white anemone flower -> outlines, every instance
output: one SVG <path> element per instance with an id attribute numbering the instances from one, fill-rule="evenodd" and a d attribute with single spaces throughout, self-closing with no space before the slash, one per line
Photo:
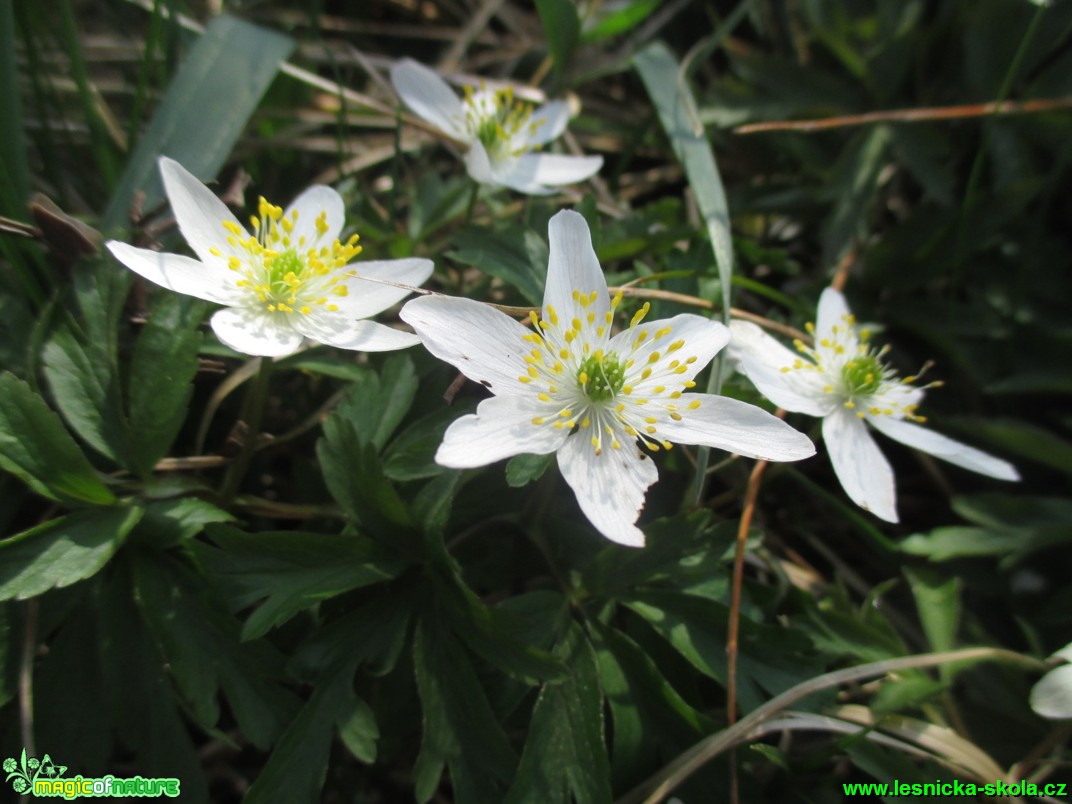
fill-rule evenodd
<path id="1" fill-rule="evenodd" d="M 383 351 L 405 348 L 420 342 L 415 336 L 365 319 L 399 302 L 409 291 L 368 280 L 385 280 L 413 286 L 426 281 L 433 269 L 431 261 L 417 258 L 349 263 L 361 250 L 355 234 L 344 243 L 338 239 L 344 225 L 344 204 L 337 191 L 325 186 L 310 186 L 285 211 L 261 198 L 257 216 L 250 217 L 254 233 L 250 234 L 216 195 L 174 160 L 162 156 L 159 165 L 168 199 L 184 237 L 199 259 L 137 248 L 114 240 L 106 244 L 117 260 L 146 279 L 172 290 L 226 306 L 211 317 L 211 327 L 221 341 L 232 349 L 250 355 L 280 357 L 296 351 L 306 339 L 350 350 Z"/>
<path id="2" fill-rule="evenodd" d="M 595 174 L 603 164 L 602 156 L 572 156 L 536 152 L 540 148 L 558 137 L 564 132 L 570 116 L 568 104 L 560 101 L 550 102 L 535 110 L 531 105 L 516 99 L 511 88 L 465 87 L 464 98 L 460 98 L 436 72 L 410 59 L 403 59 L 395 64 L 391 71 L 392 82 L 401 99 L 413 112 L 468 149 L 465 156 L 465 164 L 472 179 L 483 184 L 502 185 L 527 194 L 548 194 L 556 186 L 583 181 Z"/>
<path id="3" fill-rule="evenodd" d="M 558 466 L 590 522 L 607 538 L 623 545 L 642 546 L 645 534 L 635 525 L 648 487 L 657 480 L 656 466 L 640 445 L 653 452 L 671 448 L 672 442 L 719 448 L 745 456 L 783 461 L 813 456 L 814 446 L 808 438 L 760 408 L 733 399 L 693 392 L 695 376 L 729 340 L 729 330 L 721 324 L 690 313 L 643 324 L 649 303 L 635 313 L 628 328 L 612 336 L 613 313 L 623 297 L 620 292 L 612 299 L 594 251 L 585 219 L 574 211 L 556 213 L 549 223 L 549 261 L 542 314 L 531 313 L 532 329 L 488 305 L 465 298 L 426 296 L 408 302 L 399 315 L 416 330 L 428 350 L 496 394 L 480 403 L 475 414 L 465 415 L 450 425 L 436 454 L 437 463 L 454 468 L 478 467 L 522 453 L 557 454 Z"/>
<path id="4" fill-rule="evenodd" d="M 904 444 L 961 467 L 1002 480 L 1019 480 L 1019 474 L 1011 464 L 918 425 L 926 420 L 916 413 L 926 388 L 938 385 L 912 386 L 917 377 L 899 378 L 883 361 L 886 349 L 877 350 L 869 344 L 870 332 L 858 327 L 841 293 L 829 287 L 821 295 L 815 325 L 807 325 L 815 340 L 814 348 L 796 341 L 797 355 L 752 323 L 733 321 L 730 354 L 739 368 L 765 397 L 786 410 L 821 417 L 823 436 L 836 474 L 847 494 L 856 504 L 886 521 L 897 522 L 894 476 L 891 467 L 872 439 L 867 425 Z"/>

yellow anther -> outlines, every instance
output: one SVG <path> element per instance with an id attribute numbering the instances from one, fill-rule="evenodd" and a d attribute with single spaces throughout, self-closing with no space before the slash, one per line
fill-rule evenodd
<path id="1" fill-rule="evenodd" d="M 631 328 L 637 326 L 650 311 L 650 302 L 645 302 L 643 306 L 636 312 L 632 318 L 630 325 Z"/>

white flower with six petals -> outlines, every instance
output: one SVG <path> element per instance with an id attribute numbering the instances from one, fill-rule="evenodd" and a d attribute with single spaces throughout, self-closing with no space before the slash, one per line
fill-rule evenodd
<path id="1" fill-rule="evenodd" d="M 916 377 L 900 378 L 882 362 L 885 350 L 875 350 L 869 343 L 870 332 L 859 328 L 841 293 L 830 287 L 821 294 L 815 326 L 808 325 L 816 341 L 812 348 L 797 340 L 795 354 L 753 323 L 732 321 L 730 353 L 737 365 L 763 395 L 784 410 L 822 417 L 823 436 L 836 474 L 849 497 L 862 508 L 889 522 L 897 522 L 894 479 L 891 467 L 871 437 L 867 425 L 897 441 L 964 468 L 1002 480 L 1019 480 L 1019 474 L 1011 464 L 913 423 L 926 421 L 916 413 L 927 386 L 911 386 Z"/>
<path id="2" fill-rule="evenodd" d="M 452 422 L 436 455 L 436 462 L 454 468 L 478 467 L 522 453 L 545 454 L 556 452 L 560 469 L 588 519 L 607 539 L 630 546 L 644 545 L 644 533 L 635 526 L 648 487 L 658 478 L 654 462 L 638 447 L 638 441 L 651 451 L 671 448 L 671 442 L 707 446 L 769 460 L 799 460 L 815 454 L 811 440 L 765 411 L 735 399 L 692 392 L 695 376 L 729 340 L 729 331 L 721 324 L 690 313 L 644 324 L 648 303 L 633 318 L 629 328 L 611 336 L 614 311 L 623 296 L 611 298 L 583 216 L 563 210 L 549 223 L 549 260 L 542 315 L 532 314 L 532 330 L 487 304 L 463 298 L 425 296 L 408 302 L 399 315 L 415 329 L 429 351 L 491 390 L 496 395 L 479 403 L 476 412 Z"/>
<path id="3" fill-rule="evenodd" d="M 465 98 L 459 98 L 445 81 L 434 71 L 410 59 L 403 59 L 392 66 L 391 77 L 396 91 L 407 106 L 450 138 L 466 146 L 465 164 L 472 179 L 480 183 L 506 186 L 525 194 L 544 194 L 552 192 L 552 187 L 583 181 L 596 173 L 602 165 L 602 158 L 597 156 L 571 156 L 536 152 L 539 148 L 557 138 L 564 132 L 570 116 L 568 104 L 560 101 L 550 102 L 537 109 L 515 98 L 511 89 L 498 89 L 465 87 Z"/>
<path id="4" fill-rule="evenodd" d="M 236 351 L 252 355 L 279 357 L 295 352 L 306 338 L 348 350 L 385 351 L 409 347 L 419 342 L 415 336 L 365 319 L 399 302 L 409 291 L 363 279 L 386 280 L 414 286 L 426 281 L 433 269 L 431 261 L 417 258 L 349 263 L 360 251 L 356 234 L 344 243 L 338 239 L 344 225 L 344 204 L 337 191 L 325 186 L 310 186 L 285 211 L 260 198 L 259 215 L 251 219 L 254 231 L 250 234 L 216 195 L 174 160 L 162 156 L 159 165 L 168 199 L 184 237 L 199 259 L 143 249 L 112 240 L 106 244 L 116 259 L 141 276 L 163 287 L 226 306 L 211 317 L 211 327 L 222 342 Z"/>

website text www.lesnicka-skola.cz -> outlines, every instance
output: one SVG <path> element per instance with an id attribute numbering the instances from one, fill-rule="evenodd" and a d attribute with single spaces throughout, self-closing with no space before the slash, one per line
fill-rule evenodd
<path id="1" fill-rule="evenodd" d="M 979 784 L 955 780 L 947 782 L 939 780 L 926 783 L 909 783 L 896 780 L 889 783 L 843 783 L 844 796 L 929 797 L 973 797 L 977 796 L 998 797 L 1047 797 L 1062 798 L 1066 796 L 1067 785 L 1063 783 L 1037 783 L 1023 781 L 1014 783 L 998 780 L 991 783 Z"/>

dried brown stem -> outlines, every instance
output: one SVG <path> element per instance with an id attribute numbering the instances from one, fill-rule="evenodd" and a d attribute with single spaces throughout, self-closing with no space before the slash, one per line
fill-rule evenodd
<path id="1" fill-rule="evenodd" d="M 791 131 L 809 133 L 831 129 L 881 123 L 909 123 L 969 119 L 991 116 L 1046 112 L 1072 108 L 1072 98 L 1058 98 L 1026 101 L 1005 101 L 953 106 L 880 111 L 828 118 L 792 121 L 775 121 L 742 125 L 732 129 L 733 133 L 743 135 L 781 131 Z"/>

